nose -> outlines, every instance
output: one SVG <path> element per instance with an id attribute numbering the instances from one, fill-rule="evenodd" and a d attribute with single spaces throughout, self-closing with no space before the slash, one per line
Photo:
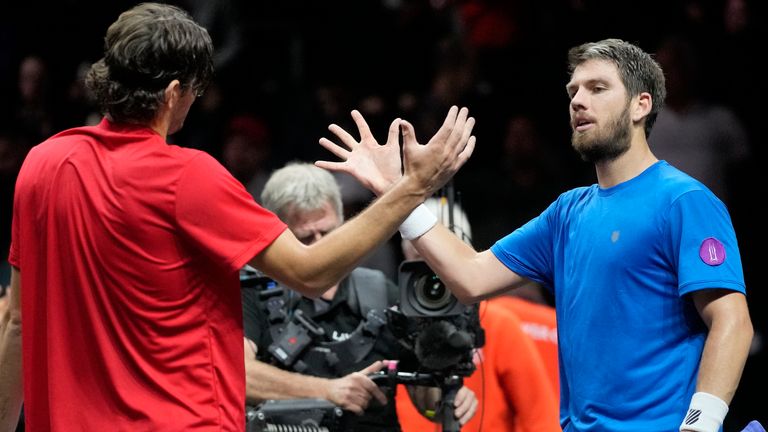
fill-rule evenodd
<path id="1" fill-rule="evenodd" d="M 586 108 L 586 92 L 580 88 L 572 95 L 570 102 L 570 106 L 573 111 L 577 111 L 582 110 Z"/>

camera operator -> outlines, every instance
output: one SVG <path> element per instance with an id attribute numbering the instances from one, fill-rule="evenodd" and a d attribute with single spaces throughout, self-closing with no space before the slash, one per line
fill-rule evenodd
<path id="1" fill-rule="evenodd" d="M 340 354 L 332 353 L 337 360 L 331 368 L 317 364 L 319 360 L 306 358 L 306 367 L 299 373 L 283 370 L 269 364 L 268 347 L 274 342 L 266 310 L 257 290 L 243 288 L 243 306 L 245 335 L 246 397 L 251 404 L 270 399 L 322 398 L 359 415 L 350 419 L 347 429 L 358 431 L 400 431 L 394 400 L 394 389 L 386 396 L 367 375 L 382 369 L 385 359 L 399 360 L 400 369 L 418 368 L 415 357 L 401 346 L 384 324 L 367 331 L 376 337 L 367 341 L 361 332 L 371 314 L 361 313 L 361 305 L 376 296 L 382 301 L 375 309 L 382 311 L 398 301 L 398 288 L 377 270 L 358 268 L 319 298 L 301 297 L 297 292 L 287 306 L 289 314 L 299 310 L 322 328 L 327 346 L 333 351 L 347 341 L 352 342 Z M 300 241 L 310 245 L 342 224 L 343 213 L 339 185 L 330 173 L 310 164 L 292 163 L 272 174 L 262 193 L 261 200 L 264 206 L 277 214 Z M 455 416 L 464 425 L 475 413 L 477 402 L 473 393 L 462 387 L 455 400 Z M 413 397 L 423 404 L 435 405 L 439 393 L 431 391 L 420 392 Z M 356 293 L 361 286 L 366 299 Z"/>
<path id="2" fill-rule="evenodd" d="M 480 304 L 480 323 L 485 332 L 485 345 L 479 349 L 474 359 L 477 367 L 474 373 L 464 380 L 465 385 L 477 394 L 480 413 L 467 423 L 465 429 L 471 431 L 515 432 L 519 431 L 560 432 L 557 397 L 547 375 L 545 364 L 533 341 L 523 330 L 521 321 L 512 311 L 493 301 L 485 301 Z M 471 243 L 471 227 L 465 213 L 458 204 L 453 203 L 453 218 L 449 221 L 449 206 L 447 200 L 442 198 L 428 198 L 424 204 L 441 222 L 467 243 Z M 427 430 L 429 426 L 409 403 L 398 395 L 397 408 L 403 431 L 408 432 L 419 432 Z M 410 242 L 404 239 L 401 244 L 406 261 L 423 259 Z"/>

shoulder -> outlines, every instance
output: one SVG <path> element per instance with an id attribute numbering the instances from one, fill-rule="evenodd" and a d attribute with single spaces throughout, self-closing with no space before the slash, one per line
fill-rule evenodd
<path id="1" fill-rule="evenodd" d="M 597 185 L 595 183 L 594 185 L 579 187 L 563 192 L 555 201 L 551 206 L 558 208 L 563 209 L 572 207 L 577 204 L 586 200 L 595 195 L 598 189 Z"/>
<path id="2" fill-rule="evenodd" d="M 708 200 L 720 201 L 709 188 L 699 181 L 684 172 L 665 162 L 661 161 L 655 177 L 654 194 L 658 197 L 662 198 L 662 203 L 670 207 L 682 197 Z"/>
<path id="3" fill-rule="evenodd" d="M 360 296 L 373 297 L 384 299 L 385 297 L 387 305 L 391 305 L 397 302 L 399 295 L 399 291 L 398 286 L 385 275 L 382 271 L 374 269 L 362 267 L 356 267 L 345 280 L 346 283 L 342 284 L 342 288 L 352 291 L 360 290 Z M 382 300 L 376 300 L 377 303 Z"/>

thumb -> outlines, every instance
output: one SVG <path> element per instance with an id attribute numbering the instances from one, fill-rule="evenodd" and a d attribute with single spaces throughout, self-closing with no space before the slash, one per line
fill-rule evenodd
<path id="1" fill-rule="evenodd" d="M 403 136 L 403 142 L 405 146 L 410 146 L 419 145 L 416 139 L 415 132 L 413 125 L 409 122 L 405 120 L 401 120 L 400 123 Z"/>
<path id="2" fill-rule="evenodd" d="M 397 144 L 399 141 L 400 127 L 401 119 L 397 118 L 391 124 L 389 128 L 388 135 L 387 144 Z"/>

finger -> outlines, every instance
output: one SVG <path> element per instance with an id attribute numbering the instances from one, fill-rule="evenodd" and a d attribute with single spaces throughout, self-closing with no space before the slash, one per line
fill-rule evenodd
<path id="1" fill-rule="evenodd" d="M 351 170 L 345 162 L 316 161 L 315 160 L 314 165 L 318 167 L 329 171 L 338 172 L 350 173 L 351 175 Z"/>
<path id="2" fill-rule="evenodd" d="M 467 120 L 469 111 L 467 107 L 462 107 L 459 111 L 457 115 L 456 119 L 453 125 L 454 129 L 463 128 Z"/>
<path id="3" fill-rule="evenodd" d="M 383 405 L 387 405 L 387 397 L 379 387 L 369 378 L 367 376 L 361 377 L 362 379 L 360 383 L 363 389 L 367 392 L 366 395 L 368 397 L 374 397 Z"/>
<path id="4" fill-rule="evenodd" d="M 444 141 L 448 139 L 450 135 L 454 128 L 459 111 L 458 107 L 454 105 L 450 108 L 448 113 L 443 123 L 440 128 L 437 132 L 433 137 L 431 141 Z"/>
<path id="5" fill-rule="evenodd" d="M 443 124 L 441 127 L 441 129 L 445 127 L 450 128 L 452 128 L 456 121 L 456 118 L 459 112 L 459 108 L 457 106 L 453 105 L 449 110 L 448 114 L 447 114 Z"/>
<path id="6" fill-rule="evenodd" d="M 463 425 L 469 422 L 472 418 L 476 412 L 477 408 L 477 400 L 473 399 L 469 409 L 462 415 L 457 417 L 460 424 Z"/>
<path id="7" fill-rule="evenodd" d="M 350 149 L 354 149 L 358 145 L 358 141 L 350 134 L 345 130 L 339 126 L 335 124 L 331 124 L 328 128 L 334 134 Z"/>
<path id="8" fill-rule="evenodd" d="M 387 398 L 383 391 L 377 386 L 374 383 L 374 387 L 371 390 L 370 394 L 382 405 L 386 405 L 388 402 Z"/>
<path id="9" fill-rule="evenodd" d="M 358 403 L 352 402 L 351 401 L 346 403 L 344 408 L 347 410 L 352 412 L 358 415 L 362 415 L 363 413 L 364 408 L 357 404 Z"/>
<path id="10" fill-rule="evenodd" d="M 409 122 L 402 119 L 400 123 L 403 136 L 403 142 L 404 146 L 410 146 L 419 145 L 416 139 L 415 132 L 413 125 Z"/>
<path id="11" fill-rule="evenodd" d="M 457 136 L 459 137 L 454 147 L 455 151 L 459 154 L 465 149 L 468 142 L 471 137 L 471 134 L 475 124 L 475 120 L 472 116 L 466 121 L 464 126 L 460 129 L 456 129 L 452 135 L 451 140 Z M 458 134 L 460 135 L 453 135 Z"/>
<path id="12" fill-rule="evenodd" d="M 367 367 L 361 370 L 360 373 L 367 376 L 367 375 L 380 371 L 385 365 L 386 364 L 382 361 L 376 361 Z"/>
<path id="13" fill-rule="evenodd" d="M 455 168 L 457 169 L 462 166 L 463 166 L 470 157 L 475 149 L 476 137 L 472 136 L 467 143 L 467 144 L 458 156 L 454 159 Z"/>
<path id="14" fill-rule="evenodd" d="M 399 142 L 400 130 L 400 126 L 401 120 L 397 117 L 391 124 L 389 128 L 388 137 L 386 144 L 389 145 L 394 144 Z"/>
<path id="15" fill-rule="evenodd" d="M 467 122 L 468 114 L 469 110 L 465 107 L 460 109 L 457 115 L 455 122 L 452 126 L 452 129 L 450 130 L 450 134 L 447 139 L 447 144 L 452 147 L 459 145 L 463 148 L 463 143 L 462 138 L 464 137 L 465 127 Z"/>
<path id="16" fill-rule="evenodd" d="M 466 122 L 463 128 L 463 133 L 462 133 L 460 142 L 462 143 L 466 143 L 472 135 L 472 131 L 474 127 L 476 120 L 472 117 L 470 117 Z"/>
<path id="17" fill-rule="evenodd" d="M 320 138 L 319 143 L 321 146 L 325 148 L 338 157 L 343 160 L 347 160 L 351 152 L 343 148 L 332 141 L 326 138 Z"/>
<path id="18" fill-rule="evenodd" d="M 361 137 L 361 141 L 372 136 L 372 134 L 368 125 L 361 113 L 356 110 L 352 110 L 351 114 L 356 124 Z"/>

